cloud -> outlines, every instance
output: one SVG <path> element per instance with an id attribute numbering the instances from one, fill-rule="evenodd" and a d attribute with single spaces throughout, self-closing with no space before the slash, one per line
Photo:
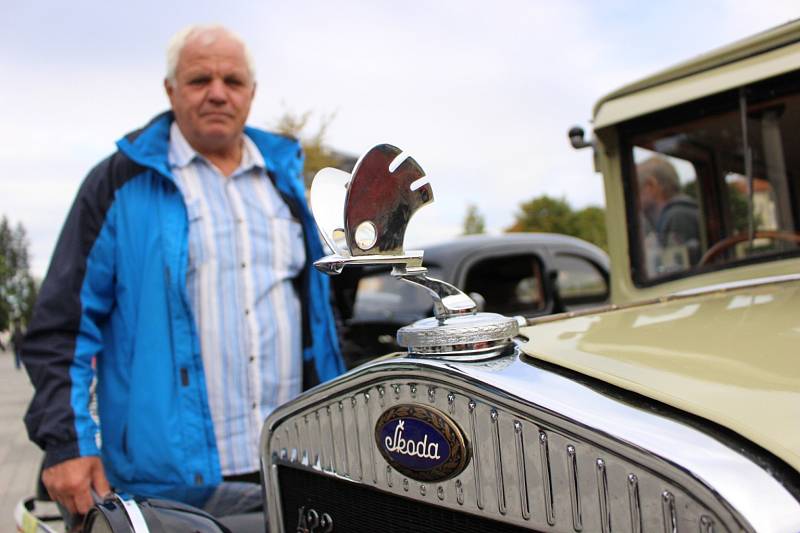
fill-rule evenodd
<path id="1" fill-rule="evenodd" d="M 0 66 L 5 74 L 0 94 L 6 104 L 0 130 L 0 156 L 6 173 L 0 179 L 0 212 L 28 226 L 33 244 L 35 273 L 43 274 L 58 232 L 83 175 L 113 148 L 113 140 L 141 125 L 167 105 L 161 87 L 164 48 L 170 35 L 190 22 L 221 22 L 241 33 L 256 56 L 259 85 L 250 123 L 262 126 L 274 123 L 285 109 L 337 114 L 327 140 L 336 148 L 360 154 L 379 142 L 392 142 L 412 154 L 426 170 L 438 200 L 415 218 L 409 231 L 409 243 L 444 239 L 459 232 L 467 204 L 476 203 L 494 232 L 510 225 L 518 204 L 542 193 L 565 198 L 577 206 L 603 203 L 602 178 L 593 172 L 591 152 L 571 150 L 565 133 L 574 122 L 589 127 L 592 106 L 599 97 L 624 83 L 795 16 L 795 2 L 685 1 L 646 5 L 628 1 L 594 2 L 571 0 L 556 3 L 533 0 L 408 2 L 305 1 L 268 3 L 192 1 L 160 2 L 145 0 L 127 6 L 100 2 L 11 4 L 0 32 Z"/>

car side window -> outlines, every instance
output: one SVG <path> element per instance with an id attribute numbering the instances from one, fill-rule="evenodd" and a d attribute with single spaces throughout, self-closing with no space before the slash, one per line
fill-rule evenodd
<path id="1" fill-rule="evenodd" d="M 607 302 L 609 297 L 609 289 L 607 280 L 598 267 L 587 259 L 575 255 L 560 253 L 555 255 L 555 266 L 558 272 L 557 283 L 560 297 L 563 304 L 567 307 L 586 304 L 599 304 Z"/>
<path id="2" fill-rule="evenodd" d="M 468 271 L 463 291 L 467 293 L 478 292 L 485 300 L 485 311 L 509 315 L 519 314 L 524 315 L 535 315 L 545 308 L 545 300 L 542 279 L 542 271 L 540 261 L 535 255 L 526 254 L 522 255 L 502 256 L 485 259 L 477 262 Z"/>

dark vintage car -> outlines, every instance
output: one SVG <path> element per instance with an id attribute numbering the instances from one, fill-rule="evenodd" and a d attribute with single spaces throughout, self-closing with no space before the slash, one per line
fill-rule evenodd
<path id="1" fill-rule="evenodd" d="M 477 235 L 460 237 L 425 249 L 424 259 L 431 276 L 452 284 L 483 302 L 483 310 L 506 315 L 520 315 L 527 318 L 574 310 L 607 303 L 609 296 L 609 256 L 598 247 L 575 237 L 544 233 L 513 233 L 500 235 Z M 373 266 L 347 269 L 331 279 L 342 326 L 341 331 L 343 352 L 349 369 L 388 351 L 402 350 L 396 342 L 396 331 L 401 327 L 432 314 L 432 301 L 424 291 L 391 276 L 389 267 Z"/>

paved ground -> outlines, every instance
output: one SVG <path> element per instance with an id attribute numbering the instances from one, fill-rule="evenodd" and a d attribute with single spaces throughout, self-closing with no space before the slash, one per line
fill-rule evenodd
<path id="1" fill-rule="evenodd" d="M 22 420 L 23 415 L 32 394 L 32 388 L 24 370 L 15 371 L 12 354 L 0 350 L 0 532 L 14 531 L 13 509 L 19 500 L 34 493 L 35 479 L 41 459 L 41 452 L 36 446 L 29 442 Z"/>

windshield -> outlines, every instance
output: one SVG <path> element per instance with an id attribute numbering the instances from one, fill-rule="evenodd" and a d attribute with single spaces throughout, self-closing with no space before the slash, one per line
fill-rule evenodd
<path id="1" fill-rule="evenodd" d="M 798 218 L 800 184 L 800 75 L 793 74 L 632 121 L 620 129 L 625 154 L 632 267 L 636 284 L 646 285 L 720 268 L 796 255 L 800 249 Z"/>

